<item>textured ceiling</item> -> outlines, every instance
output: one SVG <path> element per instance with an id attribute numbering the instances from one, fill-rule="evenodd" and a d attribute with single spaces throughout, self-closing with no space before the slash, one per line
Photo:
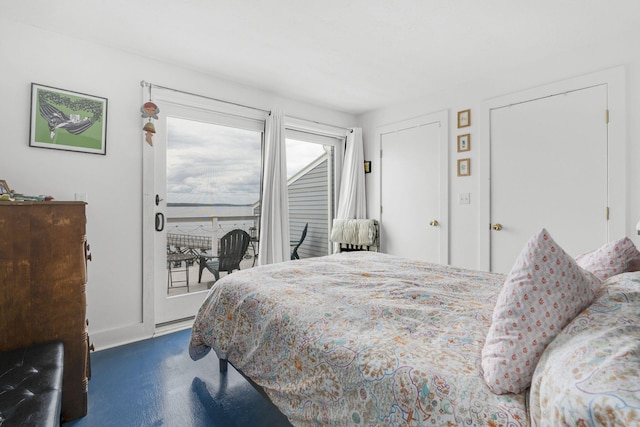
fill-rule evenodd
<path id="1" fill-rule="evenodd" d="M 636 0 L 239 0 L 56 0 L 4 1 L 0 6 L 0 15 L 5 19 L 84 39 L 222 78 L 298 100 L 354 114 L 424 95 L 488 75 L 498 68 L 511 68 L 594 43 L 601 39 L 637 30 L 640 25 L 640 1 Z"/>

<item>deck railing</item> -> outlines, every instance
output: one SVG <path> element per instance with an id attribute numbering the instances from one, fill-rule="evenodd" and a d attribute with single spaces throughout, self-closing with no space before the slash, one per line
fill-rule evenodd
<path id="1" fill-rule="evenodd" d="M 167 236 L 167 243 L 168 251 L 172 253 L 191 253 L 196 255 L 200 252 L 209 252 L 212 248 L 212 241 L 215 237 L 218 242 L 222 236 L 217 234 L 215 224 L 234 222 L 251 222 L 250 226 L 235 226 L 232 228 L 240 228 L 249 233 L 254 241 L 257 237 L 257 231 L 258 215 L 247 215 L 243 216 L 216 216 L 212 217 L 208 216 L 196 217 L 171 217 L 167 218 L 167 223 L 171 224 L 184 223 L 209 223 L 213 225 L 213 230 L 210 235 L 193 234 L 182 232 L 176 232 L 168 231 Z M 231 230 L 225 230 L 224 234 Z"/>

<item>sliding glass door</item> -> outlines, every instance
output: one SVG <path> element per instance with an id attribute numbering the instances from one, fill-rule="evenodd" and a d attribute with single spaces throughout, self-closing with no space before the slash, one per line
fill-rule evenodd
<path id="1" fill-rule="evenodd" d="M 257 250 L 257 231 L 259 223 L 260 189 L 264 121 L 224 114 L 212 110 L 168 102 L 162 104 L 158 102 L 162 114 L 156 125 L 157 132 L 154 138 L 154 176 L 156 228 L 154 243 L 154 275 L 155 325 L 160 326 L 193 318 L 206 293 L 216 280 L 215 275 L 223 277 L 227 274 L 216 265 L 220 239 L 233 230 L 243 230 L 253 239 L 237 265 L 242 269 L 254 267 Z"/>
<path id="2" fill-rule="evenodd" d="M 260 199 L 261 146 L 262 132 L 175 117 L 167 117 L 166 208 L 167 255 L 169 259 L 194 257 L 185 262 L 168 262 L 168 295 L 173 296 L 206 290 L 212 285 L 215 278 L 209 268 L 200 268 L 201 257 L 209 261 L 218 253 L 218 241 L 232 230 L 240 229 L 255 237 L 258 224 L 258 213 L 256 209 Z M 251 246 L 246 254 L 246 262 L 242 262 L 242 268 L 251 267 L 255 258 L 255 246 Z M 193 266 L 198 268 L 186 277 L 172 268 L 172 264 L 179 267 Z"/>
<path id="3" fill-rule="evenodd" d="M 292 246 L 296 245 L 304 235 L 304 239 L 297 250 L 299 257 L 304 258 L 327 255 L 331 253 L 330 233 L 332 221 L 335 213 L 336 189 L 336 164 L 342 164 L 336 160 L 340 155 L 344 139 L 331 137 L 311 133 L 288 130 L 286 142 L 290 232 Z"/>

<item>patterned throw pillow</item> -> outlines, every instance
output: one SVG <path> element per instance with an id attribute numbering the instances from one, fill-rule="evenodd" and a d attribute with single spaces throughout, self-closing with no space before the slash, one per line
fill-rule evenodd
<path id="1" fill-rule="evenodd" d="M 640 267 L 640 253 L 634 244 L 627 236 L 616 241 L 608 243 L 596 250 L 577 256 L 576 261 L 579 266 L 591 272 L 603 281 L 612 276 L 629 271 L 637 271 Z"/>
<path id="2" fill-rule="evenodd" d="M 590 304 L 602 283 L 597 277 L 579 267 L 573 258 L 567 254 L 551 237 L 546 230 L 542 229 L 529 240 L 516 261 L 511 271 L 507 276 L 493 312 L 492 323 L 482 351 L 482 367 L 484 379 L 491 390 L 496 394 L 517 393 L 529 387 L 534 369 L 545 348 L 562 329 L 577 315 Z"/>

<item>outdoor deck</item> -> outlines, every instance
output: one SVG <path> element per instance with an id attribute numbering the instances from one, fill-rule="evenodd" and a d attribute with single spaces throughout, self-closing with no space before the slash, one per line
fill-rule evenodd
<path id="1" fill-rule="evenodd" d="M 178 263 L 172 263 L 171 274 L 171 281 L 169 277 L 169 271 L 167 271 L 167 287 L 169 296 L 175 296 L 184 294 L 188 292 L 190 293 L 207 291 L 215 280 L 213 274 L 206 269 L 203 270 L 202 277 L 202 282 L 198 284 L 199 265 L 195 254 L 193 261 L 189 262 L 188 269 L 185 269 L 185 261 L 180 261 L 178 267 Z M 250 268 L 257 264 L 256 255 L 257 257 L 257 247 L 250 245 L 244 258 L 240 264 L 241 270 Z M 226 271 L 219 274 L 221 278 L 227 275 Z M 188 288 L 187 285 L 187 276 L 188 278 Z"/>

